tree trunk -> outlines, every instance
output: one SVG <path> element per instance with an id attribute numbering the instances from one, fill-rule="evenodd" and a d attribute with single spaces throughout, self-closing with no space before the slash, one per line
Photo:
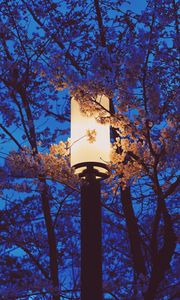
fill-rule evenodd
<path id="1" fill-rule="evenodd" d="M 160 282 L 164 279 L 165 273 L 169 268 L 170 266 L 170 262 L 172 258 L 176 245 L 176 237 L 174 231 L 172 222 L 171 217 L 167 209 L 164 199 L 159 199 L 158 204 L 157 210 L 155 218 L 155 228 L 154 232 L 153 230 L 151 247 L 152 251 L 152 267 L 151 276 L 148 288 L 145 294 L 144 299 L 145 300 L 153 300 L 157 296 L 157 292 Z M 164 244 L 162 248 L 158 251 L 158 235 L 157 237 L 158 232 L 159 222 L 161 215 L 162 214 L 164 222 Z M 159 220 L 157 222 L 157 216 Z"/>
<path id="2" fill-rule="evenodd" d="M 51 218 L 49 202 L 48 192 L 48 187 L 46 183 L 44 181 L 44 187 L 42 193 L 42 205 L 45 221 L 47 231 L 48 243 L 49 247 L 50 267 L 50 273 L 53 286 L 55 291 L 53 293 L 53 300 L 60 300 L 59 292 L 58 291 L 59 287 L 58 270 L 58 256 L 57 247 L 54 229 L 53 226 L 52 218 Z"/>
<path id="3" fill-rule="evenodd" d="M 133 207 L 132 202 L 131 196 L 130 187 L 126 187 L 125 190 L 121 189 L 121 200 L 125 217 L 128 234 L 129 237 L 131 250 L 133 263 L 135 272 L 138 274 L 143 273 L 141 274 L 146 274 L 146 271 L 145 262 L 141 246 L 141 239 L 138 226 Z"/>

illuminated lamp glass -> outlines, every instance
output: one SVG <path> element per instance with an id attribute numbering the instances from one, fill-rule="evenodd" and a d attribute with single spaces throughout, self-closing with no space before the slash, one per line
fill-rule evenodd
<path id="1" fill-rule="evenodd" d="M 103 124 L 97 121 L 98 114 L 89 116 L 81 111 L 80 106 L 77 100 L 73 97 L 71 99 L 71 166 L 75 168 L 75 173 L 84 178 L 89 175 L 93 175 L 97 179 L 102 179 L 108 177 L 108 164 L 110 160 L 110 126 L 108 118 L 109 114 L 109 99 L 104 95 L 99 95 L 96 99 L 97 105 L 101 106 L 104 111 L 101 115 L 101 117 L 105 118 L 106 122 Z"/>

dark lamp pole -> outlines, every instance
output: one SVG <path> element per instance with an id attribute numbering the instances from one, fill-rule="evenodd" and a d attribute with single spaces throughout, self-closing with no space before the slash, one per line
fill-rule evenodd
<path id="1" fill-rule="evenodd" d="M 100 191 L 100 182 L 92 178 L 86 183 L 82 185 L 81 190 L 81 300 L 93 300 L 91 299 L 101 300 L 103 299 L 102 294 L 102 253 L 101 240 L 102 236 L 101 231 L 101 214 Z"/>

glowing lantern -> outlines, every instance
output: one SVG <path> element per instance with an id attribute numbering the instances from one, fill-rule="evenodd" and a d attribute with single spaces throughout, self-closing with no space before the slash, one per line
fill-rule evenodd
<path id="1" fill-rule="evenodd" d="M 71 100 L 71 166 L 76 169 L 76 173 L 80 175 L 80 177 L 86 177 L 89 173 L 93 174 L 96 178 L 104 178 L 108 177 L 108 170 L 107 165 L 110 159 L 110 126 L 108 121 L 109 101 L 107 97 L 103 95 L 99 95 L 96 100 L 96 101 L 101 107 L 104 111 L 103 115 L 101 114 L 107 121 L 103 124 L 97 121 L 97 115 L 89 116 L 81 111 L 79 103 L 73 98 Z"/>

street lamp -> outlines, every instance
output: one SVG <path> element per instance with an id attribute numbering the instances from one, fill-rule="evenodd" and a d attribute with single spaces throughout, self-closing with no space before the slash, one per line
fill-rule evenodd
<path id="1" fill-rule="evenodd" d="M 101 116 L 104 120 L 103 124 L 98 121 L 98 117 L 95 113 L 89 116 L 81 110 L 80 105 L 74 97 L 71 100 L 71 166 L 75 168 L 75 172 L 84 180 L 81 186 L 81 300 L 102 300 L 102 270 L 101 223 L 101 213 L 100 190 L 100 181 L 108 177 L 108 169 L 107 165 L 110 159 L 110 127 L 108 119 L 109 115 L 109 99 L 104 95 L 100 95 L 96 97 L 95 103 L 101 108 Z"/>

